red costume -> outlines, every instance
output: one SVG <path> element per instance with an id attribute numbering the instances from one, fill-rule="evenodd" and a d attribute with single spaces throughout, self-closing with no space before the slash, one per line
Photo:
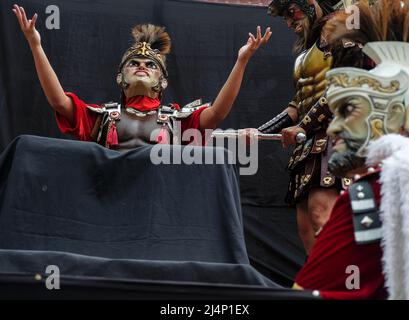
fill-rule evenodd
<path id="1" fill-rule="evenodd" d="M 305 289 L 319 290 L 322 297 L 329 299 L 386 299 L 386 292 L 384 285 L 385 281 L 382 272 L 382 252 L 379 241 L 371 244 L 357 244 L 354 237 L 354 229 L 349 195 L 348 191 L 339 196 L 332 211 L 330 219 L 324 226 L 317 238 L 316 242 L 306 263 L 296 276 L 295 283 Z M 348 289 L 346 285 L 347 278 L 352 275 L 346 272 L 348 266 L 352 265 L 359 267 L 360 289 Z M 371 184 L 377 206 L 379 207 L 381 195 L 380 197 L 379 171 L 363 177 Z"/>
<path id="2" fill-rule="evenodd" d="M 57 124 L 62 132 L 74 135 L 78 139 L 82 141 L 96 141 L 96 139 L 93 135 L 98 117 L 101 114 L 93 110 L 103 109 L 103 106 L 94 104 L 88 104 L 78 98 L 78 96 L 72 93 L 68 92 L 65 94 L 72 99 L 74 106 L 74 123 L 70 123 L 67 119 L 58 113 L 56 113 Z M 160 106 L 160 102 L 159 99 L 153 99 L 146 97 L 138 96 L 140 97 L 134 97 L 126 101 L 126 108 L 131 108 L 142 112 L 158 110 Z M 200 125 L 200 115 L 202 111 L 206 109 L 206 107 L 201 107 L 196 110 L 188 117 L 180 120 L 181 122 L 181 133 L 188 129 L 199 129 Z M 176 109 L 179 109 L 179 105 L 173 104 Z M 117 141 L 121 139 L 116 137 Z M 188 144 L 189 142 L 184 142 L 184 144 Z M 150 143 L 154 144 L 155 140 Z"/>

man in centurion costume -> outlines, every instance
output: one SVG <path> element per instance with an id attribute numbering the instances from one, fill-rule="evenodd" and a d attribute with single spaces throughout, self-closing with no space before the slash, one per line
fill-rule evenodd
<path id="1" fill-rule="evenodd" d="M 149 24 L 135 26 L 132 31 L 135 43 L 124 54 L 118 69 L 117 82 L 121 89 L 121 101 L 117 103 L 110 103 L 99 105 L 86 103 L 72 93 L 64 92 L 41 46 L 40 36 L 35 27 L 37 13 L 28 21 L 23 8 L 15 5 L 13 10 L 17 18 L 32 51 L 41 85 L 50 104 L 56 112 L 57 121 L 60 129 L 63 133 L 71 133 L 81 141 L 94 141 L 108 148 L 120 151 L 125 151 L 144 145 L 160 143 L 171 143 L 175 136 L 181 137 L 186 129 L 214 129 L 228 114 L 238 94 L 246 65 L 251 57 L 261 44 L 266 43 L 271 35 L 268 28 L 263 38 L 259 26 L 256 37 L 250 33 L 248 41 L 239 51 L 236 63 L 228 79 L 211 107 L 202 104 L 200 100 L 194 102 L 182 108 L 176 104 L 162 105 L 162 91 L 168 86 L 167 79 L 166 56 L 170 51 L 171 43 L 169 35 L 163 28 Z M 178 143 L 201 142 L 202 137 L 198 137 L 192 141 L 178 141 Z"/>
<path id="2" fill-rule="evenodd" d="M 360 30 L 347 30 L 344 26 L 346 16 L 335 17 L 329 24 L 339 25 L 338 34 L 333 37 L 337 40 L 346 39 L 351 42 L 364 44 L 368 41 L 375 40 L 365 45 L 363 52 L 376 63 L 377 67 L 369 71 L 356 68 L 336 68 L 327 73 L 328 88 L 326 95 L 330 109 L 334 115 L 327 132 L 334 142 L 333 153 L 329 162 L 329 170 L 338 176 L 348 176 L 354 180 L 349 189 L 338 198 L 330 217 L 318 236 L 309 258 L 296 277 L 294 288 L 318 290 L 324 298 L 347 299 L 386 298 L 385 277 L 391 298 L 409 297 L 402 294 L 408 287 L 407 277 L 398 286 L 399 270 L 409 268 L 403 262 L 409 258 L 402 248 L 406 248 L 405 239 L 399 231 L 402 227 L 396 217 L 401 217 L 399 210 L 408 208 L 408 201 L 404 204 L 396 189 L 405 188 L 405 184 L 396 185 L 407 170 L 390 170 L 397 165 L 389 160 L 380 167 L 368 165 L 378 164 L 381 159 L 391 157 L 391 153 L 398 151 L 403 137 L 395 136 L 383 136 L 391 133 L 408 135 L 409 125 L 409 27 L 408 21 L 409 11 L 409 1 L 396 1 L 380 0 L 371 7 L 364 1 L 359 3 L 361 22 Z M 395 248 L 400 248 L 401 255 L 393 254 Z M 381 238 L 385 254 L 381 249 Z M 386 267 L 383 270 L 382 257 Z M 400 167 L 407 167 L 407 152 L 406 164 Z M 389 204 L 384 206 L 384 200 Z"/>
<path id="3" fill-rule="evenodd" d="M 315 240 L 315 234 L 327 220 L 334 202 L 342 186 L 342 182 L 327 171 L 327 161 L 331 151 L 325 131 L 331 115 L 323 96 L 325 88 L 325 73 L 333 66 L 333 58 L 330 53 L 321 48 L 322 44 L 321 30 L 330 13 L 343 7 L 343 1 L 337 0 L 274 0 L 269 4 L 268 13 L 273 16 L 283 16 L 289 28 L 293 29 L 298 38 L 294 46 L 295 53 L 299 54 L 295 62 L 294 75 L 296 94 L 283 112 L 258 128 L 261 133 L 282 133 L 284 146 L 296 143 L 295 138 L 297 133 L 302 132 L 307 134 L 307 141 L 297 145 L 289 161 L 290 179 L 289 189 L 286 198 L 286 202 L 296 206 L 299 233 L 308 254 Z M 342 181 L 347 184 L 348 180 Z"/>

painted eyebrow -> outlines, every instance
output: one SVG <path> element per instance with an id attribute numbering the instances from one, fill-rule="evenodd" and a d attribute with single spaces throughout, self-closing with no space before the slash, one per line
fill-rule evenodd
<path id="1" fill-rule="evenodd" d="M 344 106 L 354 104 L 360 104 L 361 102 L 361 101 L 358 97 L 354 97 L 352 98 L 350 97 L 348 98 L 341 103 L 336 107 L 338 108 L 342 106 Z"/>
<path id="2" fill-rule="evenodd" d="M 362 99 L 357 97 L 353 97 L 355 98 L 349 98 L 345 101 L 344 105 L 347 105 L 345 106 L 351 105 L 355 107 L 358 105 L 362 105 Z"/>
<path id="3" fill-rule="evenodd" d="M 159 67 L 154 61 L 149 60 L 143 61 L 142 59 L 142 61 L 135 59 L 131 59 L 128 64 L 129 66 L 131 63 L 135 63 L 140 64 L 140 62 L 142 62 L 147 66 L 151 64 L 155 66 L 156 68 L 160 68 Z"/>
<path id="4" fill-rule="evenodd" d="M 342 113 L 346 108 L 347 106 L 352 105 L 356 105 L 361 103 L 359 98 L 357 97 L 353 97 L 355 98 L 348 98 L 337 106 L 334 111 L 335 111 L 339 114 L 343 114 Z M 334 114 L 336 113 L 334 112 L 333 112 Z"/>
<path id="5" fill-rule="evenodd" d="M 342 109 L 346 108 L 344 107 L 349 104 L 349 100 L 344 100 L 344 101 L 337 103 L 334 107 L 330 107 L 330 111 L 335 115 L 336 114 L 340 114 Z"/>

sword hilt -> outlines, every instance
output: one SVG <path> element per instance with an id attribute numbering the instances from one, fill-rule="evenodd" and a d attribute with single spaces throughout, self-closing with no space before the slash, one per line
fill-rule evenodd
<path id="1" fill-rule="evenodd" d="M 301 132 L 300 132 L 296 135 L 296 139 L 297 143 L 299 143 L 300 144 L 305 142 L 307 138 L 305 134 Z"/>

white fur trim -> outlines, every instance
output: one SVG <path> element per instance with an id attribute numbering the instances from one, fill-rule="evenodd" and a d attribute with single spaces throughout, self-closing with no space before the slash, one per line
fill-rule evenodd
<path id="1" fill-rule="evenodd" d="M 382 239 L 381 244 L 383 251 L 382 263 L 387 287 L 390 299 L 409 299 L 409 139 L 395 134 L 386 135 L 371 143 L 368 148 L 368 153 L 367 162 L 369 165 L 382 164 L 382 169 L 380 177 L 382 202 L 381 201 Z"/>

